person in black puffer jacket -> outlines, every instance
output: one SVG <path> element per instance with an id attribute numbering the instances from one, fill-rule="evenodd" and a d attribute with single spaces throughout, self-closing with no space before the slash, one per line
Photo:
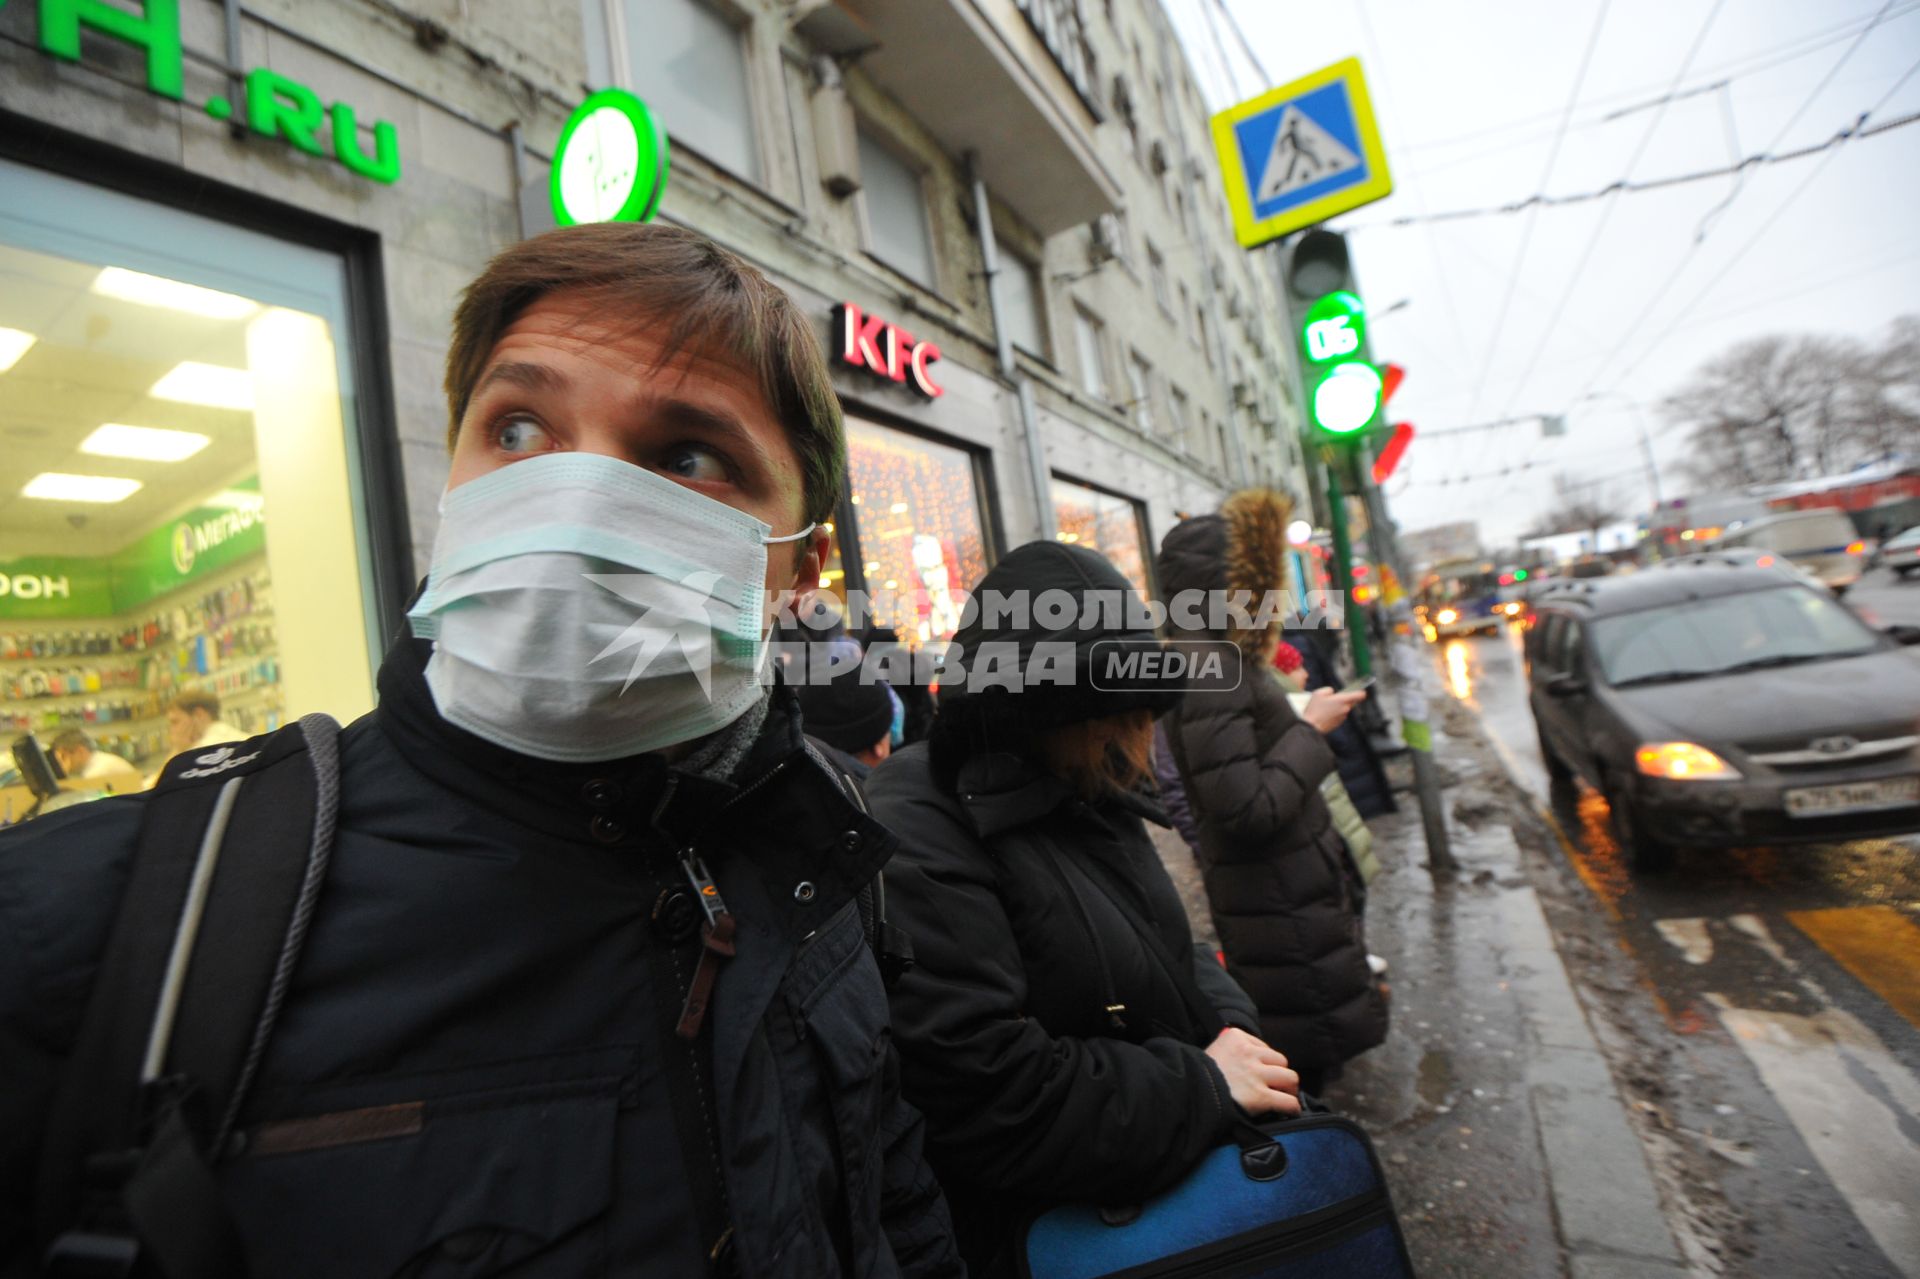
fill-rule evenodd
<path id="1" fill-rule="evenodd" d="M 1194 633 L 1187 638 L 1230 638 L 1243 653 L 1245 676 L 1233 690 L 1190 693 L 1167 718 L 1167 737 L 1200 832 L 1199 854 L 1211 910 L 1231 972 L 1255 999 L 1264 1039 L 1285 1049 L 1311 1092 L 1336 1073 L 1341 1064 L 1385 1040 L 1387 1005 L 1373 978 L 1342 844 L 1319 788 L 1336 763 L 1324 733 L 1359 696 L 1319 692 L 1303 717 L 1292 710 L 1284 688 L 1269 669 L 1280 624 L 1263 628 Z M 1249 591 L 1255 601 L 1286 586 L 1285 533 L 1292 505 L 1282 494 L 1248 489 L 1229 498 L 1218 514 L 1186 520 L 1167 533 L 1159 559 L 1159 582 L 1170 601 L 1184 591 Z"/>
<path id="2" fill-rule="evenodd" d="M 1011 1274 L 1019 1227 L 1032 1213 L 1064 1201 L 1135 1202 L 1176 1182 L 1209 1150 L 1228 1140 L 1244 1114 L 1296 1114 L 1298 1080 L 1283 1056 L 1256 1038 L 1254 1005 L 1210 956 L 1195 951 L 1181 904 L 1142 822 L 1166 820 L 1149 797 L 1152 716 L 1178 696 L 1145 681 L 1102 693 L 1088 680 L 1097 644 L 1158 649 L 1150 630 L 1074 624 L 986 625 L 984 607 L 958 633 L 944 665 L 932 738 L 899 751 L 875 770 L 867 790 L 873 813 L 902 839 L 884 875 L 890 920 L 913 938 L 916 962 L 890 992 L 904 1092 L 927 1116 L 927 1157 L 947 1192 L 961 1252 L 975 1275 Z M 976 589 L 976 605 L 999 592 L 1062 592 L 1083 603 L 1091 592 L 1127 593 L 1127 579 L 1090 549 L 1036 541 L 1011 552 Z M 1048 645 L 1074 683 L 1042 683 Z M 1017 689 L 979 685 L 1016 667 Z"/>

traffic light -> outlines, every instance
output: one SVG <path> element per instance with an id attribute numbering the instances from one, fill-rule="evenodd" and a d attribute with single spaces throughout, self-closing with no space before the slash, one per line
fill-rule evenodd
<path id="1" fill-rule="evenodd" d="M 1366 309 L 1354 286 L 1350 254 L 1344 236 L 1321 228 L 1305 232 L 1292 247 L 1286 270 L 1287 286 L 1300 319 L 1300 336 L 1308 414 L 1316 430 L 1327 439 L 1351 439 L 1365 430 L 1378 419 L 1386 388 L 1381 371 L 1372 364 L 1366 338 Z"/>

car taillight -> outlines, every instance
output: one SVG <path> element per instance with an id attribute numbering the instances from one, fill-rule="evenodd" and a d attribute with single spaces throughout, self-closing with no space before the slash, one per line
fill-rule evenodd
<path id="1" fill-rule="evenodd" d="M 1848 554 L 1853 555 L 1863 554 L 1866 548 L 1864 541 L 1855 541 L 1848 545 L 1846 549 Z"/>

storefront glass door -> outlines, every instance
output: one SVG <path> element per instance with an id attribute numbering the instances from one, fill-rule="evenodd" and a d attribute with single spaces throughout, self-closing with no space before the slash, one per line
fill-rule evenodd
<path id="1" fill-rule="evenodd" d="M 85 739 L 93 754 L 59 751 L 91 785 L 133 790 L 175 752 L 269 729 L 312 710 L 348 719 L 371 707 L 375 640 L 365 519 L 354 439 L 344 266 L 337 257 L 26 168 L 0 162 L 0 374 L 0 728 L 9 744 L 30 732 L 45 749 Z M 25 798 L 0 753 L 0 824 L 16 817 Z"/>

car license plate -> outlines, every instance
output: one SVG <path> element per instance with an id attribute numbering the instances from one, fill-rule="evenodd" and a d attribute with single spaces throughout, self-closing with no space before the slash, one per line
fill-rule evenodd
<path id="1" fill-rule="evenodd" d="M 1905 777 L 1881 780 L 1792 789 L 1784 793 L 1785 812 L 1794 817 L 1811 817 L 1920 804 L 1920 777 Z"/>

